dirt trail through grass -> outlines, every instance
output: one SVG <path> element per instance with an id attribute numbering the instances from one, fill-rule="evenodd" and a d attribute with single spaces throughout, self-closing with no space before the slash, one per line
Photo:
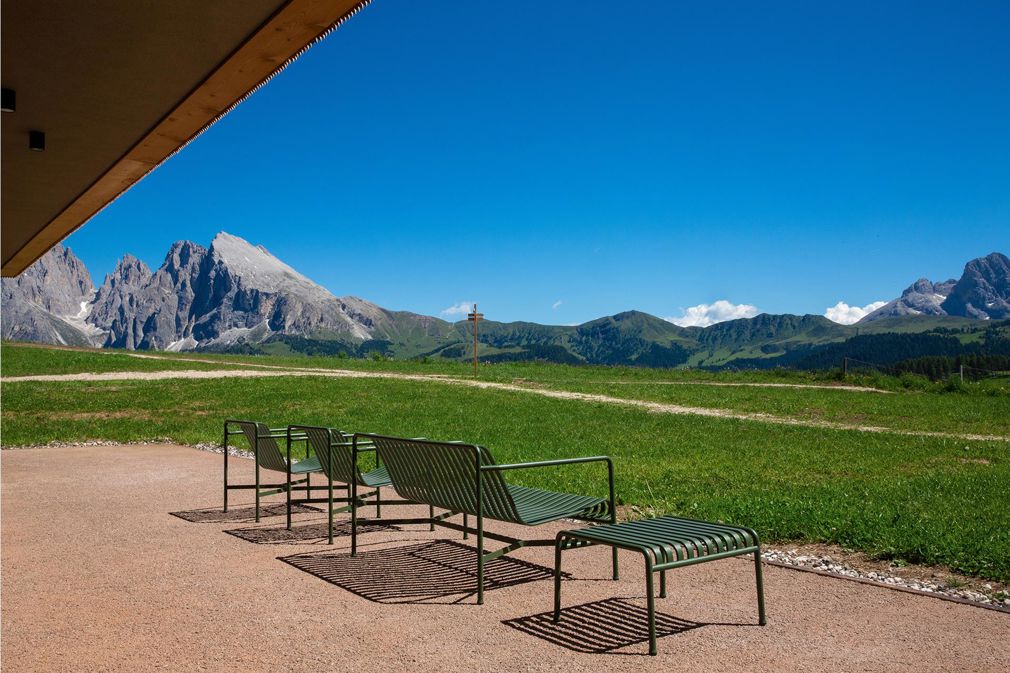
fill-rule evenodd
<path id="1" fill-rule="evenodd" d="M 242 369 L 88 373 L 7 377 L 2 379 L 4 383 L 27 382 L 92 382 L 109 381 L 189 379 L 284 377 L 377 378 L 439 383 L 485 389 L 503 390 L 552 398 L 641 408 L 656 413 L 703 416 L 793 426 L 968 440 L 1010 442 L 1010 437 L 994 435 L 894 429 L 885 427 L 793 418 L 763 413 L 689 406 L 635 399 L 619 398 L 606 395 L 551 389 L 506 383 L 456 378 L 444 375 L 412 374 L 393 372 L 371 372 L 341 369 L 300 368 L 193 358 L 165 358 L 153 355 L 131 354 L 131 357 L 214 364 L 238 367 Z M 772 386 L 784 384 L 760 384 Z"/>

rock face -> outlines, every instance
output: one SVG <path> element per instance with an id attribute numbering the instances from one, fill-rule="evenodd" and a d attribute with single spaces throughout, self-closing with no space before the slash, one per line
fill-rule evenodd
<path id="1" fill-rule="evenodd" d="M 255 246 L 238 237 L 222 232 L 215 237 L 209 249 L 188 241 L 174 243 L 161 266 L 153 273 L 143 262 L 131 255 L 124 256 L 96 292 L 84 264 L 64 247 L 58 245 L 18 278 L 3 280 L 3 338 L 10 339 L 134 349 L 186 350 L 202 347 L 224 347 L 243 342 L 260 342 L 275 334 L 361 342 L 417 329 L 425 330 L 431 318 L 405 313 L 393 313 L 355 297 L 339 298 L 277 259 L 261 246 Z"/>
<path id="2" fill-rule="evenodd" d="M 957 282 L 953 279 L 939 283 L 934 283 L 925 278 L 921 278 L 904 290 L 900 298 L 894 300 L 864 317 L 861 321 L 866 322 L 881 318 L 911 315 L 948 315 L 941 306 Z"/>
<path id="3" fill-rule="evenodd" d="M 207 251 L 203 247 L 187 241 L 174 243 L 161 266 L 153 275 L 143 263 L 130 255 L 124 256 L 113 273 L 108 276 L 96 295 L 95 306 L 91 313 L 93 322 L 108 333 L 103 346 L 131 349 L 165 349 L 184 335 L 192 324 L 191 310 L 196 294 L 196 287 Z"/>
<path id="4" fill-rule="evenodd" d="M 140 298 L 152 275 L 148 267 L 141 261 L 131 255 L 126 255 L 119 262 L 115 270 L 105 278 L 104 282 L 97 292 L 90 315 L 90 322 L 109 334 L 102 346 L 135 349 L 143 338 L 143 326 L 147 311 Z"/>
<path id="5" fill-rule="evenodd" d="M 985 319 L 999 319 L 1010 318 L 1010 261 L 1004 254 L 993 253 L 987 256 L 973 260 L 966 265 L 963 275 L 954 287 L 943 304 L 943 308 L 948 314 Z"/>
<path id="6" fill-rule="evenodd" d="M 867 322 L 882 318 L 912 315 L 946 315 L 982 319 L 999 319 L 1010 318 L 1010 260 L 1003 254 L 993 253 L 967 263 L 961 279 L 937 283 L 921 278 L 903 292 L 902 296 L 864 317 L 860 322 Z"/>
<path id="7" fill-rule="evenodd" d="M 370 340 L 376 327 L 390 319 L 388 312 L 375 305 L 355 298 L 338 298 L 270 254 L 264 247 L 252 245 L 239 237 L 222 232 L 217 235 L 208 249 L 186 240 L 173 244 L 160 268 L 152 274 L 142 263 L 131 256 L 124 257 L 99 290 L 91 314 L 94 324 L 106 332 L 104 346 L 131 349 L 187 350 L 200 347 L 224 347 L 243 342 L 260 342 L 275 334 L 348 339 L 352 341 Z"/>
<path id="8" fill-rule="evenodd" d="M 91 277 L 83 263 L 67 248 L 57 244 L 17 278 L 2 278 L 2 337 L 9 339 L 73 345 L 95 345 L 96 330 L 86 322 L 94 289 Z"/>
<path id="9" fill-rule="evenodd" d="M 370 339 L 376 322 L 385 314 L 380 307 L 359 300 L 338 298 L 276 258 L 261 246 L 253 246 L 243 239 L 221 232 L 214 240 L 194 284 L 196 292 L 192 302 L 192 327 L 177 335 L 181 338 L 191 337 L 201 344 L 230 344 L 242 339 L 261 340 L 270 334 L 347 336 L 357 340 Z"/>

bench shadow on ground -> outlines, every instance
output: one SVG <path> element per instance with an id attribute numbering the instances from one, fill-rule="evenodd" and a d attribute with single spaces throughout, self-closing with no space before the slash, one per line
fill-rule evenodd
<path id="1" fill-rule="evenodd" d="M 560 622 L 553 623 L 553 611 L 503 621 L 502 623 L 519 631 L 576 652 L 591 654 L 611 653 L 622 648 L 648 642 L 648 610 L 621 598 L 610 598 L 603 600 L 562 608 Z M 656 612 L 656 637 L 672 636 L 706 625 L 706 624 L 678 618 Z M 619 654 L 646 655 L 645 651 Z"/>
<path id="2" fill-rule="evenodd" d="M 284 526 L 266 528 L 262 527 L 225 530 L 224 532 L 249 542 L 259 544 L 300 544 L 314 542 L 321 542 L 325 543 L 328 536 L 328 526 L 326 521 L 302 525 L 295 525 L 289 530 Z M 402 530 L 393 524 L 373 523 L 359 523 L 357 527 L 358 534 L 374 532 L 382 532 L 397 531 Z M 349 537 L 351 533 L 351 526 L 349 521 L 334 522 L 333 531 L 334 537 Z"/>
<path id="3" fill-rule="evenodd" d="M 410 545 L 360 552 L 354 558 L 348 553 L 307 553 L 278 558 L 292 566 L 371 601 L 381 603 L 459 603 L 476 594 L 477 557 L 475 548 L 449 540 L 434 540 Z M 552 569 L 504 555 L 485 564 L 484 592 L 554 577 Z"/>
<path id="4" fill-rule="evenodd" d="M 224 512 L 220 507 L 216 507 L 174 512 L 169 512 L 169 514 L 189 522 L 198 523 L 250 523 L 255 522 L 255 506 L 232 507 L 228 512 Z M 261 505 L 260 510 L 261 517 L 281 516 L 286 514 L 286 506 L 283 502 L 279 504 Z M 320 513 L 324 510 L 309 506 L 294 504 L 292 508 L 292 514 Z"/>

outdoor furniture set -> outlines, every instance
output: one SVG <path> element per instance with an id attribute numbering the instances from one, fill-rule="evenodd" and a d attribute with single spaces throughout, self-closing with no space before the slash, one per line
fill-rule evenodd
<path id="1" fill-rule="evenodd" d="M 561 551 L 595 545 L 611 546 L 613 578 L 618 579 L 618 549 L 642 553 L 645 562 L 650 654 L 656 654 L 654 574 L 660 573 L 660 597 L 666 597 L 666 570 L 739 555 L 753 554 L 760 625 L 766 624 L 759 538 L 752 529 L 670 516 L 634 521 L 616 522 L 613 461 L 607 456 L 599 456 L 498 465 L 487 448 L 471 444 L 365 433 L 346 433 L 336 429 L 304 425 L 275 428 L 254 421 L 227 420 L 224 427 L 224 508 L 227 512 L 229 489 L 254 489 L 256 521 L 260 520 L 260 497 L 287 493 L 287 527 L 291 529 L 291 504 L 328 503 L 328 540 L 332 545 L 334 514 L 350 512 L 351 555 L 356 555 L 360 508 L 373 505 L 382 523 L 427 523 L 432 531 L 436 525 L 476 536 L 477 568 L 477 604 L 483 604 L 485 563 L 526 546 L 553 546 L 555 550 L 554 622 L 561 618 Z M 557 492 L 509 484 L 505 475 L 513 471 L 556 467 L 598 462 L 607 469 L 608 494 L 606 498 Z M 596 525 L 562 531 L 550 539 L 520 539 L 485 530 L 486 519 L 534 527 L 565 518 Z M 255 484 L 228 483 L 229 437 L 244 435 L 255 457 Z M 382 505 L 428 505 L 428 518 L 381 518 Z M 286 473 L 285 482 L 265 484 L 261 480 L 260 469 Z M 369 471 L 360 470 L 359 455 L 373 455 L 375 467 Z M 382 501 L 381 488 L 390 486 L 401 499 Z M 485 538 L 504 543 L 504 547 L 485 553 Z M 304 458 L 296 461 L 292 453 L 297 444 L 304 444 Z M 326 483 L 313 485 L 310 475 L 320 473 Z M 462 524 L 448 520 L 462 514 Z M 312 496 L 325 490 L 325 498 Z"/>

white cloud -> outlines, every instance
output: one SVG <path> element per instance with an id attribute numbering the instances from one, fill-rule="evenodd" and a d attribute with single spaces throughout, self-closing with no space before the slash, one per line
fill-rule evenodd
<path id="1" fill-rule="evenodd" d="M 745 304 L 734 304 L 726 300 L 718 300 L 710 304 L 701 304 L 682 310 L 682 316 L 664 318 L 668 321 L 682 327 L 694 326 L 705 327 L 717 323 L 729 320 L 755 317 L 759 312 L 756 306 Z"/>
<path id="2" fill-rule="evenodd" d="M 558 300 L 552 304 L 552 309 L 556 310 L 563 304 L 563 300 Z"/>
<path id="3" fill-rule="evenodd" d="M 469 301 L 462 301 L 443 310 L 440 313 L 445 316 L 452 316 L 457 315 L 464 316 L 473 310 L 472 309 L 475 302 Z"/>
<path id="4" fill-rule="evenodd" d="M 825 310 L 824 316 L 834 322 L 846 325 L 852 324 L 858 321 L 870 313 L 884 306 L 888 302 L 882 301 L 876 301 L 862 307 L 849 305 L 843 301 L 839 301 L 836 305 Z"/>

